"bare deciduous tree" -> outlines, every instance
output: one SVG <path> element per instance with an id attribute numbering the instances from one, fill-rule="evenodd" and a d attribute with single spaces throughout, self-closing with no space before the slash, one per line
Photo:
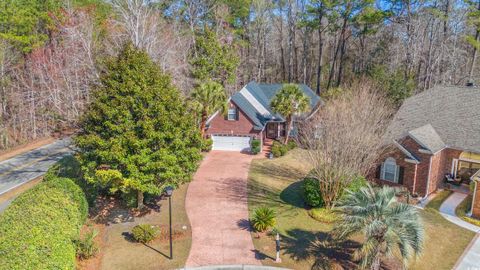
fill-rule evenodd
<path id="1" fill-rule="evenodd" d="M 299 141 L 307 150 L 305 157 L 313 167 L 312 176 L 318 179 L 323 200 L 328 208 L 333 207 L 343 190 L 355 177 L 365 175 L 369 170 L 374 162 L 386 147 L 383 141 L 384 134 L 393 114 L 393 109 L 387 99 L 372 83 L 361 81 L 352 84 L 346 91 L 330 100 L 318 111 L 316 115 L 302 125 Z"/>

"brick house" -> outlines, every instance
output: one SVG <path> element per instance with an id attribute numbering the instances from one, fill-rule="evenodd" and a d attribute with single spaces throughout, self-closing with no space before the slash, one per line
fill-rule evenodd
<path id="1" fill-rule="evenodd" d="M 286 122 L 283 116 L 275 113 L 271 110 L 270 105 L 271 100 L 282 87 L 282 84 L 262 84 L 252 81 L 243 87 L 242 89 L 231 96 L 228 102 L 228 112 L 224 114 L 217 112 L 210 117 L 207 122 L 207 130 L 206 134 L 213 140 L 212 150 L 248 151 L 250 147 L 250 143 L 252 139 L 256 139 L 260 140 L 262 145 L 268 139 L 276 139 L 285 136 Z M 296 116 L 296 120 L 311 115 L 321 102 L 320 98 L 307 86 L 299 83 L 299 87 L 310 100 L 310 112 L 301 116 Z"/>
<path id="2" fill-rule="evenodd" d="M 404 186 L 412 193 L 425 198 L 444 184 L 447 178 L 467 186 L 473 180 L 476 187 L 480 178 L 480 108 L 480 89 L 475 87 L 436 87 L 407 99 L 396 114 L 387 131 L 387 141 L 392 147 L 381 157 L 375 173 L 374 180 L 381 183 L 396 186 Z M 475 187 L 472 209 L 472 215 L 480 218 L 480 188 Z"/>

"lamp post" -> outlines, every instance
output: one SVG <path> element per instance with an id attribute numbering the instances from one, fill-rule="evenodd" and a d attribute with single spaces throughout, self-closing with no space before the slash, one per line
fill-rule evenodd
<path id="1" fill-rule="evenodd" d="M 165 193 L 169 200 L 169 224 L 170 250 L 170 254 L 169 259 L 173 259 L 173 253 L 172 236 L 172 218 L 171 211 L 172 213 L 171 206 L 171 198 L 173 194 L 173 188 L 169 186 L 165 188 Z"/>

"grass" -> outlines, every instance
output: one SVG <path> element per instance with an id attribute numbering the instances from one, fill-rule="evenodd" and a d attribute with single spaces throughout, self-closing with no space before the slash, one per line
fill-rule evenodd
<path id="1" fill-rule="evenodd" d="M 249 177 L 249 212 L 258 206 L 265 205 L 271 207 L 278 213 L 277 220 L 277 228 L 281 236 L 282 250 L 281 255 L 282 263 L 278 264 L 274 262 L 275 252 L 275 242 L 273 236 L 262 236 L 258 238 L 255 233 L 252 236 L 258 257 L 262 259 L 262 264 L 298 269 L 311 269 L 314 264 L 322 262 L 318 258 L 325 257 L 347 269 L 356 268 L 351 255 L 360 245 L 362 240 L 359 235 L 344 243 L 339 247 L 333 245 L 328 241 L 333 224 L 319 222 L 310 217 L 301 196 L 301 180 L 310 169 L 301 158 L 302 150 L 296 148 L 283 157 L 271 160 L 254 160 L 251 167 Z M 475 234 L 446 221 L 437 211 L 427 210 L 419 212 L 424 223 L 426 235 L 424 250 L 421 258 L 411 262 L 409 269 L 451 269 Z M 398 269 L 402 267 L 396 262 L 390 262 L 389 269 Z"/>
<path id="2" fill-rule="evenodd" d="M 310 216 L 311 217 L 316 220 L 325 223 L 332 223 L 336 221 L 337 217 L 336 213 L 328 209 L 324 208 L 314 208 L 308 211 L 308 212 Z"/>
<path id="3" fill-rule="evenodd" d="M 453 192 L 454 191 L 448 190 L 443 190 L 439 192 L 438 193 L 426 206 L 426 208 L 428 208 L 433 209 L 438 211 L 441 205 Z"/>
<path id="4" fill-rule="evenodd" d="M 102 269 L 106 270 L 111 269 L 119 270 L 138 269 L 176 269 L 184 267 L 186 261 L 191 247 L 191 230 L 188 218 L 185 209 L 185 198 L 188 184 L 184 184 L 174 191 L 172 198 L 172 220 L 174 236 L 173 237 L 173 260 L 169 260 L 168 213 L 168 200 L 162 200 L 159 204 L 159 208 L 155 209 L 146 215 L 115 224 L 103 225 L 99 237 L 104 240 L 100 248 L 100 252 L 98 262 L 88 263 L 82 263 L 81 269 Z M 137 243 L 132 238 L 131 232 L 133 227 L 138 224 L 148 224 L 160 226 L 160 236 L 155 240 L 147 244 Z"/>
<path id="5" fill-rule="evenodd" d="M 455 210 L 456 215 L 461 218 L 465 221 L 477 226 L 480 226 L 480 220 L 467 216 L 470 210 L 472 203 L 472 195 L 468 195 L 457 207 Z"/>

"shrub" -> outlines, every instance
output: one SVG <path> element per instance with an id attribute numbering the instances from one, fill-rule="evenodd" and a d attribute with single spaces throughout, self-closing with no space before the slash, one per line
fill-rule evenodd
<path id="1" fill-rule="evenodd" d="M 280 157 L 285 155 L 288 151 L 288 146 L 281 143 L 277 141 L 274 141 L 272 145 L 271 151 L 274 157 Z"/>
<path id="2" fill-rule="evenodd" d="M 290 150 L 291 150 L 297 147 L 297 145 L 295 141 L 291 140 L 289 140 L 287 144 L 287 149 Z"/>
<path id="3" fill-rule="evenodd" d="M 252 227 L 258 232 L 263 232 L 269 229 L 274 227 L 276 223 L 276 218 L 275 220 L 276 215 L 274 210 L 270 208 L 266 207 L 260 207 L 254 210 L 254 214 L 251 220 Z"/>
<path id="4" fill-rule="evenodd" d="M 319 182 L 318 179 L 312 177 L 308 177 L 304 179 L 303 183 L 303 187 L 304 199 L 307 204 L 312 207 L 322 207 L 324 204 L 322 196 L 320 190 Z"/>
<path id="5" fill-rule="evenodd" d="M 80 229 L 86 216 L 87 203 L 81 189 L 71 179 L 50 177 L 49 181 L 41 183 L 17 197 L 7 209 L 0 216 L 0 269 L 75 269 L 75 262 L 76 250 L 74 241 L 78 238 Z"/>
<path id="6" fill-rule="evenodd" d="M 159 232 L 159 231 L 158 227 L 147 224 L 140 224 L 135 226 L 132 230 L 133 238 L 138 242 L 142 243 L 146 243 L 150 242 L 156 238 Z"/>
<path id="7" fill-rule="evenodd" d="M 93 185 L 85 180 L 82 175 L 80 164 L 77 159 L 73 156 L 66 156 L 52 166 L 43 177 L 43 181 L 46 182 L 50 181 L 51 179 L 55 179 L 60 177 L 69 178 L 73 180 L 83 191 L 87 198 L 88 203 L 93 205 L 94 202 L 98 194 L 98 188 Z"/>
<path id="8" fill-rule="evenodd" d="M 201 151 L 206 152 L 207 152 L 211 151 L 213 143 L 213 140 L 210 138 L 206 138 L 208 139 L 203 139 L 201 145 Z"/>
<path id="9" fill-rule="evenodd" d="M 252 154 L 258 154 L 261 150 L 261 145 L 260 140 L 256 139 L 253 139 L 251 142 L 251 150 Z"/>
<path id="10" fill-rule="evenodd" d="M 312 218 L 318 221 L 325 223 L 332 223 L 336 221 L 338 217 L 337 216 L 335 212 L 329 209 L 323 208 L 314 208 L 310 210 L 309 209 L 308 213 Z"/>
<path id="11" fill-rule="evenodd" d="M 99 232 L 95 229 L 91 229 L 88 231 L 81 237 L 76 241 L 76 253 L 77 257 L 83 260 L 84 259 L 88 259 L 95 256 L 98 252 L 98 248 L 94 240 L 98 233 Z"/>
<path id="12" fill-rule="evenodd" d="M 357 176 L 351 181 L 345 189 L 340 199 L 345 198 L 343 197 L 347 194 L 346 190 L 350 191 L 354 193 L 360 191 L 360 190 L 362 187 L 366 187 L 368 183 L 364 176 Z"/>

